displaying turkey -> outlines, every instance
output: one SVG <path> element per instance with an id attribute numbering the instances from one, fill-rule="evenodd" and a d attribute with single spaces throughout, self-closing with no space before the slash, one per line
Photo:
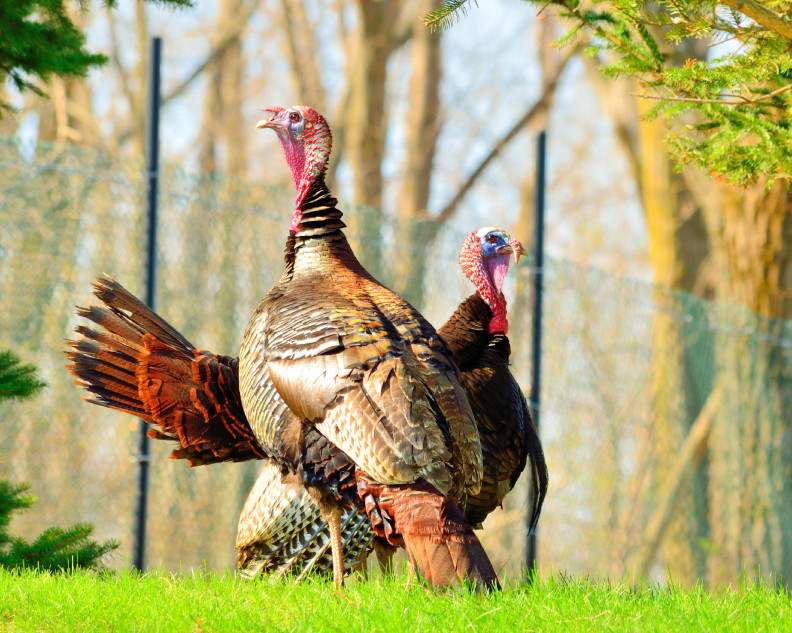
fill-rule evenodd
<path id="1" fill-rule="evenodd" d="M 483 473 L 481 491 L 466 498 L 465 517 L 471 524 L 478 525 L 498 506 L 513 487 L 529 460 L 532 491 L 532 509 L 530 527 L 535 528 L 548 487 L 548 473 L 540 439 L 530 416 L 525 396 L 509 370 L 510 349 L 506 303 L 502 288 L 509 266 L 510 254 L 518 262 L 523 246 L 502 229 L 484 227 L 466 237 L 459 254 L 462 271 L 475 285 L 477 292 L 464 300 L 438 332 L 451 350 L 463 376 L 463 385 L 474 413 L 480 437 L 483 457 Z"/>
<path id="2" fill-rule="evenodd" d="M 281 476 L 281 468 L 268 458 L 253 434 L 240 402 L 237 360 L 197 349 L 174 328 L 112 278 L 95 279 L 94 293 L 101 303 L 77 312 L 100 328 L 78 325 L 79 340 L 66 342 L 72 349 L 65 354 L 73 363 L 67 367 L 77 379 L 76 383 L 90 392 L 89 402 L 139 416 L 151 425 L 148 437 L 174 441 L 179 445 L 171 453 L 171 459 L 187 459 L 192 466 L 228 461 L 264 459 L 264 465 L 241 514 L 237 539 L 238 567 L 242 576 L 251 577 L 263 571 L 304 575 L 310 571 L 326 572 L 332 568 L 332 559 L 328 552 L 329 532 L 316 504 L 293 474 Z M 362 513 L 348 511 L 342 519 L 342 541 L 345 564 L 348 569 L 370 545 L 373 535 L 368 518 Z"/>
<path id="3" fill-rule="evenodd" d="M 342 231 L 345 225 L 323 178 L 331 150 L 331 133 L 325 120 L 308 106 L 272 108 L 273 118 L 256 126 L 274 130 L 281 141 L 297 190 L 286 251 L 286 270 L 256 310 L 244 335 L 239 358 L 240 393 L 243 407 L 263 449 L 298 474 L 318 503 L 330 530 L 335 584 L 342 582 L 341 518 L 344 507 L 363 506 L 376 532 L 393 546 L 404 546 L 411 561 L 434 586 L 445 586 L 466 577 L 484 587 L 497 585 L 497 576 L 458 504 L 480 491 L 482 467 L 478 434 L 457 367 L 436 331 L 411 305 L 373 279 L 356 259 Z M 340 453 L 319 461 L 312 450 L 317 433 Z"/>

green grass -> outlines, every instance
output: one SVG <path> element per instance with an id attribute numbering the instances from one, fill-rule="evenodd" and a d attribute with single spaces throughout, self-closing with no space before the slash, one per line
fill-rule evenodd
<path id="1" fill-rule="evenodd" d="M 659 632 L 720 631 L 751 632 L 792 631 L 792 599 L 781 590 L 746 584 L 739 591 L 725 590 L 708 593 L 698 588 L 690 589 L 653 587 L 637 590 L 602 582 L 552 579 L 514 587 L 497 594 L 480 596 L 464 592 L 453 595 L 436 595 L 419 587 L 405 588 L 403 577 L 350 583 L 340 594 L 322 580 L 310 580 L 300 586 L 287 581 L 244 582 L 231 575 L 202 574 L 172 575 L 161 571 L 140 576 L 130 573 L 99 575 L 83 572 L 74 574 L 14 573 L 0 570 L 0 631 L 145 631 L 182 632 L 299 631 L 382 632 L 533 631 L 570 633 L 596 631 L 655 631 Z"/>

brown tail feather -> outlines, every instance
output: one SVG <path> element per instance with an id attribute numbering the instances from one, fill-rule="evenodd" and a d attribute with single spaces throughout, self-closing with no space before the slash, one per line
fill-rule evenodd
<path id="1" fill-rule="evenodd" d="M 499 588 L 497 576 L 484 550 L 458 505 L 450 499 L 443 496 L 431 485 L 421 480 L 415 483 L 401 486 L 388 486 L 370 483 L 358 474 L 358 490 L 376 534 L 386 538 L 391 545 L 405 547 L 409 557 L 423 576 L 435 587 L 446 587 L 466 579 L 484 588 Z"/>
<path id="2" fill-rule="evenodd" d="M 123 341 L 138 348 L 142 346 L 142 333 L 138 330 L 128 325 L 124 320 L 104 306 L 93 306 L 86 308 L 77 307 L 78 316 L 88 319 L 106 330 L 113 335 L 116 340 Z"/>
<path id="3" fill-rule="evenodd" d="M 108 276 L 96 279 L 93 284 L 94 293 L 103 303 L 111 308 L 116 314 L 120 314 L 134 323 L 137 329 L 141 329 L 151 334 L 159 340 L 173 348 L 179 348 L 186 351 L 192 351 L 195 347 L 174 328 L 116 281 Z M 130 314 L 125 315 L 121 310 Z"/>
<path id="4" fill-rule="evenodd" d="M 171 326 L 114 280 L 102 277 L 94 282 L 95 294 L 105 305 L 78 309 L 79 314 L 104 329 L 100 331 L 82 324 L 75 329 L 82 338 L 66 343 L 74 349 L 64 352 L 73 364 L 66 366 L 77 379 L 77 383 L 93 395 L 86 401 L 140 416 L 154 427 L 148 431 L 149 438 L 174 440 L 181 445 L 170 454 L 173 459 L 187 459 L 192 466 L 227 461 L 241 461 L 265 457 L 244 414 L 239 395 L 237 360 L 198 350 Z"/>

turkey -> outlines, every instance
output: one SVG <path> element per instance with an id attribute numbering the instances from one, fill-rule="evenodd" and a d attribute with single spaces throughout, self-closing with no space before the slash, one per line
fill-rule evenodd
<path id="1" fill-rule="evenodd" d="M 453 359 L 432 326 L 406 301 L 374 280 L 357 260 L 343 233 L 344 223 L 323 178 L 331 150 L 331 133 L 323 117 L 307 106 L 268 109 L 275 116 L 256 125 L 277 132 L 298 190 L 286 246 L 286 271 L 258 306 L 247 327 L 240 350 L 239 367 L 241 402 L 261 447 L 299 476 L 317 502 L 330 530 L 335 585 L 342 583 L 341 519 L 344 508 L 363 507 L 376 533 L 394 546 L 404 546 L 411 561 L 428 581 L 441 588 L 466 577 L 481 587 L 497 586 L 497 575 L 461 509 L 466 497 L 477 494 L 481 488 L 482 460 L 478 432 Z M 310 447 L 320 445 L 317 434 L 340 452 L 329 460 L 316 461 Z"/>
<path id="2" fill-rule="evenodd" d="M 522 251 L 522 245 L 503 230 L 491 227 L 485 227 L 468 235 L 461 248 L 459 258 L 462 271 L 475 285 L 477 292 L 464 300 L 438 332 L 451 351 L 463 375 L 463 385 L 474 413 L 480 436 L 483 458 L 483 473 L 481 491 L 466 498 L 465 517 L 472 525 L 480 525 L 489 513 L 501 504 L 505 495 L 513 488 L 529 459 L 532 490 L 530 529 L 536 525 L 547 490 L 548 472 L 540 440 L 529 413 L 525 396 L 509 370 L 510 349 L 506 302 L 501 288 L 509 266 L 509 255 L 513 254 L 516 264 Z"/>
<path id="3" fill-rule="evenodd" d="M 76 328 L 80 339 L 66 342 L 72 349 L 65 354 L 73 363 L 67 367 L 76 378 L 76 383 L 90 393 L 89 402 L 139 416 L 152 426 L 147 433 L 151 438 L 175 441 L 179 446 L 172 451 L 171 459 L 187 459 L 192 467 L 226 461 L 264 460 L 264 465 L 241 514 L 237 539 L 238 567 L 244 577 L 253 577 L 264 571 L 305 575 L 308 571 L 328 572 L 333 562 L 328 552 L 329 534 L 316 504 L 293 475 L 281 476 L 281 468 L 268 458 L 253 434 L 240 402 L 237 360 L 195 348 L 181 334 L 113 279 L 106 277 L 94 280 L 94 293 L 101 303 L 87 309 L 79 308 L 77 313 L 102 329 L 81 325 Z M 349 510 L 343 517 L 342 544 L 347 569 L 369 548 L 373 535 L 368 519 L 361 513 Z"/>

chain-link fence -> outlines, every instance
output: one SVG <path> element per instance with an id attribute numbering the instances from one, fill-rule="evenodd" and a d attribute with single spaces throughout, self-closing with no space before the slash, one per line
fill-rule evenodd
<path id="1" fill-rule="evenodd" d="M 550 490 L 539 526 L 538 559 L 545 571 L 724 583 L 745 571 L 792 578 L 792 324 L 759 319 L 742 309 L 707 303 L 687 295 L 551 260 L 545 270 L 545 327 L 543 347 L 542 431 L 550 474 Z M 41 502 L 13 522 L 11 533 L 31 534 L 53 524 L 94 523 L 99 539 L 114 537 L 123 543 L 115 564 L 125 566 L 131 555 L 136 476 L 137 419 L 83 403 L 64 366 L 63 343 L 78 322 L 73 306 L 91 303 L 90 281 L 105 271 L 142 297 L 144 238 L 142 168 L 87 151 L 38 148 L 31 157 L 9 140 L 0 142 L 0 346 L 37 365 L 50 386 L 32 402 L 0 405 L 0 479 L 29 480 Z M 251 311 L 280 274 L 292 191 L 226 179 L 188 176 L 168 165 L 161 181 L 158 311 L 199 347 L 235 355 Z M 232 566 L 237 515 L 258 471 L 257 463 L 227 464 L 189 469 L 185 463 L 166 459 L 171 447 L 154 441 L 146 557 L 149 565 L 176 570 L 202 565 L 220 569 Z M 473 288 L 457 269 L 456 254 L 465 234 L 479 227 L 442 227 L 383 218 L 368 210 L 346 208 L 347 233 L 361 260 L 373 274 L 416 304 L 438 326 Z M 526 484 L 523 480 L 485 524 L 482 541 L 504 577 L 518 576 L 525 553 Z M 527 394 L 530 368 L 530 264 L 520 264 L 507 280 L 514 372 Z"/>

